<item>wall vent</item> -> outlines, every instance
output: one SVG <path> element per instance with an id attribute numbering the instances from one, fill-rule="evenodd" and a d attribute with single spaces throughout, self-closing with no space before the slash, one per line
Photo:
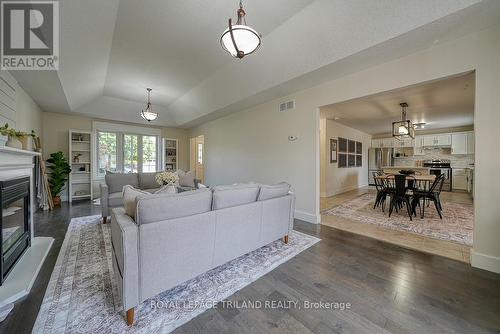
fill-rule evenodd
<path id="1" fill-rule="evenodd" d="M 280 104 L 279 106 L 279 110 L 280 112 L 284 112 L 288 111 L 292 109 L 294 109 L 295 105 L 295 101 L 293 100 L 286 102 Z"/>

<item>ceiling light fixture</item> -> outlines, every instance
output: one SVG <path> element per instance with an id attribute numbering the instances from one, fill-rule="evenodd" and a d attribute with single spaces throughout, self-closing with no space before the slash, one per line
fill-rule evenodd
<path id="1" fill-rule="evenodd" d="M 158 113 L 154 112 L 150 100 L 150 94 L 152 90 L 151 88 L 146 88 L 148 92 L 148 101 L 146 105 L 146 108 L 141 111 L 141 117 L 147 121 L 150 122 L 156 120 L 158 117 Z"/>
<path id="2" fill-rule="evenodd" d="M 401 109 L 401 115 L 402 113 L 401 121 L 395 122 L 392 123 L 392 135 L 398 139 L 410 138 L 414 138 L 415 137 L 414 132 L 414 127 L 411 122 L 411 121 L 406 119 L 407 113 L 408 104 L 404 102 L 400 103 Z"/>
<path id="3" fill-rule="evenodd" d="M 418 123 L 413 123 L 413 125 L 416 131 L 417 130 L 421 130 L 425 128 L 426 123 L 424 122 L 420 122 Z"/>
<path id="4" fill-rule="evenodd" d="M 244 12 L 242 1 L 240 0 L 239 4 L 239 8 L 237 11 L 237 20 L 236 25 L 232 25 L 232 21 L 230 17 L 228 21 L 229 22 L 228 27 L 222 34 L 220 41 L 223 48 L 234 57 L 241 59 L 245 56 L 254 52 L 260 47 L 262 39 L 260 34 L 259 34 L 251 27 L 247 26 L 245 18 L 245 10 Z"/>

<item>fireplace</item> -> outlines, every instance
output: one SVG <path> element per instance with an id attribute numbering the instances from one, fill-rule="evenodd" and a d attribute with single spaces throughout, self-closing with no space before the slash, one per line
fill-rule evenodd
<path id="1" fill-rule="evenodd" d="M 0 284 L 1 286 L 16 263 L 31 244 L 30 233 L 30 177 L 24 177 L 9 180 L 0 181 L 0 198 L 2 213 L 0 220 L 1 237 L 0 240 L 0 248 L 2 252 L 0 262 Z"/>

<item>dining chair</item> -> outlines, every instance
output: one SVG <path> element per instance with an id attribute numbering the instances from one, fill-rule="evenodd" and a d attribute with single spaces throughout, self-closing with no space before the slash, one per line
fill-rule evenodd
<path id="1" fill-rule="evenodd" d="M 386 198 L 388 194 L 385 187 L 384 186 L 384 180 L 378 177 L 383 176 L 383 173 L 379 172 L 373 172 L 373 174 L 375 185 L 377 192 L 375 203 L 373 209 L 374 209 L 380 205 L 382 207 L 382 211 L 385 212 L 385 204 Z"/>
<path id="2" fill-rule="evenodd" d="M 430 201 L 434 202 L 435 207 L 439 215 L 440 219 L 442 219 L 442 212 L 443 208 L 441 203 L 440 196 L 445 178 L 445 174 L 439 174 L 434 181 L 428 190 L 418 190 L 414 191 L 412 203 L 412 211 L 416 214 L 416 206 L 418 205 L 420 208 L 421 218 L 424 218 L 425 211 L 426 201 Z M 420 204 L 420 200 L 424 200 L 421 206 Z"/>
<path id="3" fill-rule="evenodd" d="M 390 194 L 389 217 L 390 217 L 394 208 L 397 212 L 399 207 L 401 209 L 405 204 L 409 218 L 412 220 L 412 209 L 410 201 L 412 195 L 408 193 L 407 180 L 407 176 L 402 174 L 395 174 L 394 177 L 394 182 L 395 186 L 394 191 Z"/>

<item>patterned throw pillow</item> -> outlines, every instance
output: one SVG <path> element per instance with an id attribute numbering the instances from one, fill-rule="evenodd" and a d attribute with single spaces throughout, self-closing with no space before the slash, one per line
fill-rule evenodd
<path id="1" fill-rule="evenodd" d="M 178 171 L 177 169 L 177 174 L 179 178 L 179 185 L 182 187 L 189 187 L 194 188 L 195 186 L 194 180 L 195 178 L 195 172 L 193 171 L 184 172 L 184 171 L 179 169 Z"/>

